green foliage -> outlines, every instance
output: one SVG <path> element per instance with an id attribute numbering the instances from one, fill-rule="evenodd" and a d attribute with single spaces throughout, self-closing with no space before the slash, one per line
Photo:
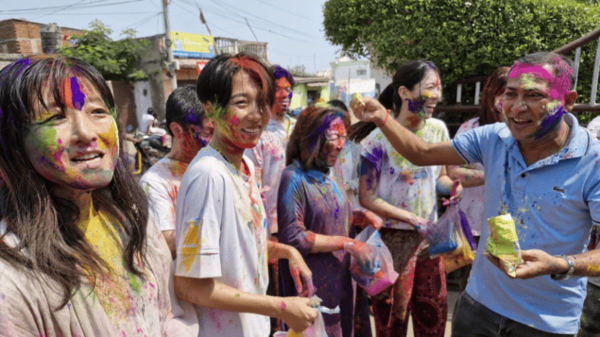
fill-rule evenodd
<path id="1" fill-rule="evenodd" d="M 398 66 L 405 61 L 416 59 L 429 59 L 440 67 L 444 88 L 445 104 L 456 102 L 455 81 L 481 75 L 487 75 L 500 66 L 509 66 L 519 57 L 537 51 L 552 51 L 598 28 L 600 21 L 600 6 L 571 0 L 352 0 L 328 0 L 324 6 L 324 24 L 326 36 L 331 43 L 341 46 L 343 53 L 351 57 L 369 57 L 378 65 L 393 73 Z M 596 47 L 595 41 L 582 48 L 578 87 L 580 97 L 579 102 L 588 102 Z M 473 103 L 474 89 L 463 88 L 463 104 Z M 574 59 L 575 51 L 570 56 Z"/>
<path id="2" fill-rule="evenodd" d="M 289 71 L 292 75 L 301 76 L 310 76 L 310 75 L 307 71 L 304 65 L 298 65 L 289 69 Z"/>
<path id="3" fill-rule="evenodd" d="M 120 34 L 126 38 L 116 41 L 111 40 L 109 36 L 113 31 L 98 19 L 89 24 L 90 30 L 85 30 L 82 35 L 72 37 L 72 41 L 76 43 L 75 46 L 63 46 L 58 51 L 61 55 L 72 57 L 76 57 L 89 63 L 97 69 L 103 76 L 107 80 L 118 80 L 131 81 L 143 79 L 147 77 L 146 73 L 140 69 L 136 69 L 136 64 L 139 60 L 141 56 L 148 48 L 148 41 L 135 39 L 136 31 L 132 29 L 125 30 Z"/>

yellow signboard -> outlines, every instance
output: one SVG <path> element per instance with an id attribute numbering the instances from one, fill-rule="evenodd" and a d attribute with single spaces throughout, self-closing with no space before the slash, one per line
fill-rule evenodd
<path id="1" fill-rule="evenodd" d="M 215 57 L 214 39 L 210 36 L 190 33 L 170 31 L 171 36 L 173 55 L 178 57 L 199 58 L 211 58 Z"/>

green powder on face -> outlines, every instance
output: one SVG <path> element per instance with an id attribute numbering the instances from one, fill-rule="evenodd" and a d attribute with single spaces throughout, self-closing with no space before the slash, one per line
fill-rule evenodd
<path id="1" fill-rule="evenodd" d="M 41 153 L 46 154 L 50 152 L 56 151 L 58 148 L 58 144 L 56 140 L 57 132 L 54 128 L 50 127 L 46 127 L 42 126 L 32 130 L 29 132 L 33 132 L 37 133 L 37 138 L 36 136 L 34 142 L 35 146 Z"/>
<path id="2" fill-rule="evenodd" d="M 527 90 L 531 90 L 535 88 L 535 78 L 533 75 L 529 74 L 522 74 L 521 77 L 521 82 L 522 82 L 525 89 Z"/>

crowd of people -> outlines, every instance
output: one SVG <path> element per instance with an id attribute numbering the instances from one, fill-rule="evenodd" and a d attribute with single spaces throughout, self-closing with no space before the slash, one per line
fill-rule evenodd
<path id="1" fill-rule="evenodd" d="M 484 85 L 479 116 L 465 122 L 452 140 L 444 121 L 431 117 L 442 96 L 441 73 L 435 64 L 426 60 L 405 61 L 395 72 L 391 83 L 377 99 L 355 97 L 348 106 L 336 100 L 306 108 L 295 119 L 288 116 L 295 78 L 284 68 L 270 65 L 247 53 L 215 56 L 204 68 L 195 85 L 174 89 L 166 103 L 166 130 L 172 138 L 171 151 L 138 180 L 132 175 L 123 143 L 126 137 L 109 87 L 96 69 L 78 59 L 49 56 L 23 58 L 0 70 L 0 336 L 262 336 L 302 333 L 320 320 L 328 337 L 407 336 L 411 317 L 415 337 L 445 336 L 448 313 L 446 274 L 442 256 L 430 256 L 426 232 L 438 221 L 438 196 L 457 197 L 479 245 L 473 266 L 461 270 L 460 296 L 452 323 L 452 336 L 600 336 L 600 280 L 600 252 L 594 250 L 600 218 L 599 117 L 585 130 L 571 112 L 577 98 L 572 61 L 550 52 L 527 55 L 493 72 Z M 351 261 L 369 261 L 369 247 L 355 237 L 368 226 L 378 231 L 399 275 L 396 283 L 372 297 L 353 280 Z M 490 234 L 486 219 L 508 213 L 514 217 L 523 261 L 513 277 L 485 247 Z M 144 118 L 145 129 L 154 133 L 152 118 Z M 360 120 L 352 125 L 351 114 Z"/>

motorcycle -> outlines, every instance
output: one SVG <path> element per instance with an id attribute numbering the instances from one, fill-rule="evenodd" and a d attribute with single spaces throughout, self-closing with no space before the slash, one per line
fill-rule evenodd
<path id="1" fill-rule="evenodd" d="M 141 141 L 133 143 L 136 150 L 136 153 L 134 175 L 139 175 L 145 172 L 158 161 L 166 156 L 170 152 L 170 148 L 164 144 L 165 142 L 165 137 L 153 135 L 151 136 L 144 134 L 138 131 L 134 135 L 134 139 L 141 139 Z"/>

